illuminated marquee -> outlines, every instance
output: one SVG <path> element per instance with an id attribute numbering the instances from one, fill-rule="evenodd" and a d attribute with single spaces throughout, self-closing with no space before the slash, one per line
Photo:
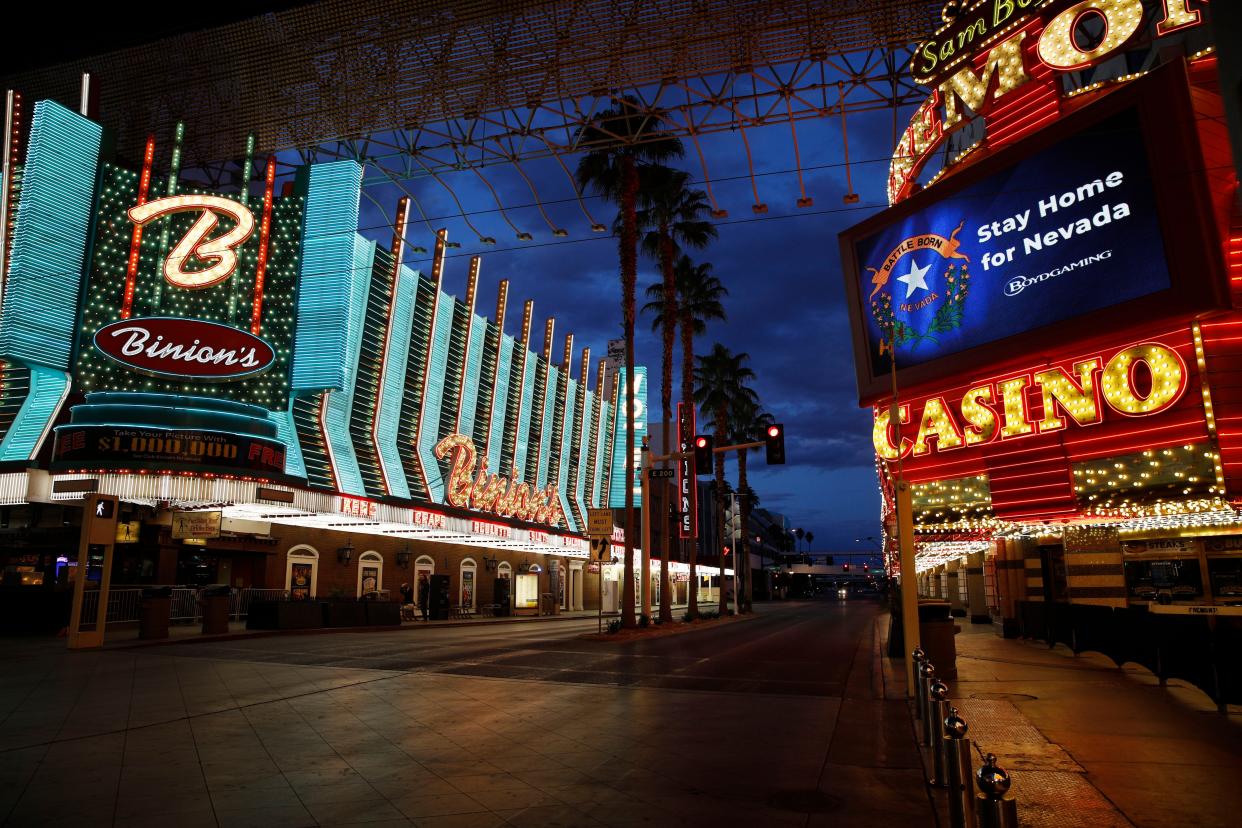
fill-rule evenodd
<path id="1" fill-rule="evenodd" d="M 873 445 L 878 456 L 890 462 L 906 456 L 917 457 L 1005 440 L 1063 430 L 1072 424 L 1081 427 L 1102 423 L 1106 408 L 1126 417 L 1153 416 L 1173 406 L 1186 391 L 1188 376 L 1184 362 L 1174 349 L 1153 341 L 1125 348 L 1105 360 L 1100 356 L 978 384 L 951 405 L 942 395 L 929 398 L 923 405 L 913 439 L 903 434 L 899 448 L 893 439 L 892 408 L 877 408 L 873 429 Z M 909 403 L 896 407 L 903 431 L 914 423 Z M 1042 417 L 1033 416 L 1032 399 L 1039 401 Z"/>
<path id="2" fill-rule="evenodd" d="M 985 114 L 994 103 L 1032 80 L 1023 51 L 1028 32 L 1024 26 L 1044 10 L 1053 16 L 1036 36 L 1035 57 L 1046 66 L 1058 72 L 1074 71 L 1099 63 L 1126 45 L 1141 29 L 1145 9 L 1141 0 L 979 0 L 916 48 L 911 68 L 915 81 L 934 87 L 932 94 L 915 113 L 898 143 L 889 166 L 888 194 L 891 205 L 915 192 L 919 174 L 950 134 L 968 124 L 963 107 L 977 114 Z M 1190 9 L 1190 0 L 1163 0 L 1162 16 L 1156 27 L 1158 37 L 1202 23 L 1201 11 Z M 1097 17 L 1104 23 L 1102 39 L 1090 49 L 1081 48 L 1074 34 L 1079 22 L 1089 17 Z M 987 55 L 976 72 L 974 59 Z"/>
<path id="3" fill-rule="evenodd" d="M 544 489 L 538 489 L 520 479 L 520 470 L 515 469 L 509 479 L 487 472 L 487 456 L 479 456 L 471 438 L 460 434 L 451 434 L 442 439 L 433 450 L 438 459 L 451 458 L 451 467 L 445 492 L 446 501 L 456 507 L 491 513 L 537 523 L 559 526 L 564 518 L 559 495 L 555 483 L 549 483 Z"/>
<path id="4" fill-rule="evenodd" d="M 236 249 L 250 238 L 255 228 L 254 214 L 247 208 L 233 199 L 208 195 L 181 195 L 163 198 L 137 205 L 128 211 L 129 218 L 139 228 L 158 218 L 184 212 L 199 210 L 203 212 L 165 260 L 163 270 L 165 281 L 174 286 L 189 289 L 209 288 L 228 279 L 236 269 L 238 261 Z M 224 215 L 235 223 L 231 229 L 215 238 L 207 238 L 220 222 L 217 214 Z M 187 271 L 186 264 L 193 260 L 208 262 L 209 267 Z"/>

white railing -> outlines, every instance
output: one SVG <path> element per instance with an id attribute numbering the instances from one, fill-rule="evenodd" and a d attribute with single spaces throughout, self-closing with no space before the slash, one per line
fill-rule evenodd
<path id="1" fill-rule="evenodd" d="M 145 587 L 120 586 L 110 588 L 106 624 L 132 623 L 141 619 L 142 592 Z M 170 623 L 192 624 L 202 617 L 198 599 L 198 590 L 193 588 L 172 587 L 171 592 Z M 288 598 L 287 590 L 280 589 L 244 588 L 234 591 L 230 597 L 229 616 L 239 620 L 246 617 L 251 603 L 256 600 L 283 600 Z M 80 623 L 84 629 L 93 629 L 99 604 L 99 589 L 89 589 L 84 592 Z"/>

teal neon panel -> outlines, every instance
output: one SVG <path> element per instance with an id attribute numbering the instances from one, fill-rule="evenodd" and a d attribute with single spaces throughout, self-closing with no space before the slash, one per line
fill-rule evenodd
<path id="1" fill-rule="evenodd" d="M 520 394 L 520 417 L 517 430 L 518 437 L 514 454 L 514 468 L 520 472 L 519 477 L 524 478 L 529 451 L 529 437 L 532 405 L 531 400 L 533 395 L 535 374 L 537 367 L 537 359 L 532 355 L 528 353 Z M 516 347 L 525 347 L 520 344 Z"/>
<path id="2" fill-rule="evenodd" d="M 506 403 L 508 395 L 514 345 L 513 338 L 502 334 L 495 387 L 493 391 L 493 404 L 488 443 L 489 447 L 488 470 L 489 474 L 499 474 L 502 456 L 501 448 L 506 417 Z"/>
<path id="3" fill-rule="evenodd" d="M 70 382 L 68 373 L 33 364 L 30 368 L 30 389 L 11 427 L 0 444 L 0 461 L 29 461 L 37 453 L 68 393 Z"/>
<path id="4" fill-rule="evenodd" d="M 276 425 L 278 439 L 286 446 L 285 473 L 290 476 L 306 479 L 307 475 L 305 463 L 293 418 L 293 403 L 291 399 L 288 410 L 269 413 L 269 417 Z"/>
<path id="5" fill-rule="evenodd" d="M 416 287 L 420 277 L 417 272 L 402 265 L 396 287 L 389 342 L 381 380 L 382 390 L 376 428 L 377 442 L 376 449 L 393 497 L 410 498 L 409 485 L 401 461 L 398 445 L 398 439 L 403 387 L 407 371 Z"/>
<path id="6" fill-rule="evenodd" d="M 609 499 L 611 508 L 620 508 L 625 506 L 624 478 L 625 480 L 626 419 L 624 415 L 626 402 L 625 383 L 626 372 L 623 367 L 618 374 L 617 415 L 614 430 L 614 443 L 611 461 Z M 637 452 L 647 431 L 646 380 L 646 367 L 636 366 L 634 375 L 636 380 L 635 386 L 634 447 Z M 640 486 L 636 476 L 633 485 L 635 503 L 638 499 Z"/>
<path id="7" fill-rule="evenodd" d="M 349 365 L 357 360 L 357 347 L 351 349 L 351 327 L 355 316 L 342 307 L 342 294 L 352 299 L 355 293 L 353 284 L 359 277 L 369 277 L 369 268 L 362 274 L 354 273 L 362 173 L 362 167 L 352 160 L 312 165 L 309 174 L 309 186 L 305 209 L 301 271 L 297 303 L 297 320 L 292 377 L 293 390 L 346 389 L 349 383 Z"/>
<path id="8" fill-rule="evenodd" d="M 577 384 L 569 379 L 565 406 L 561 416 L 563 425 L 558 479 L 557 483 L 559 491 L 563 493 L 568 491 L 568 485 L 571 461 L 571 441 L 573 428 L 574 412 L 576 408 L 577 392 Z M 571 531 L 579 531 L 579 526 L 577 518 L 578 511 L 566 501 L 565 506 L 565 514 Z"/>
<path id="9" fill-rule="evenodd" d="M 559 370 L 553 366 L 548 366 L 547 371 L 547 380 L 545 385 L 542 409 L 542 420 L 539 436 L 539 464 L 536 473 L 535 484 L 537 488 L 545 487 L 549 481 L 550 462 L 552 454 L 552 441 L 554 426 L 554 416 L 556 408 L 556 396 L 559 379 Z"/>
<path id="10" fill-rule="evenodd" d="M 473 434 L 475 426 L 476 406 L 481 378 L 482 357 L 487 333 L 487 321 L 476 315 L 472 315 L 469 345 L 466 356 L 464 369 L 465 373 L 463 391 L 460 405 L 459 432 L 468 436 Z"/>
<path id="11" fill-rule="evenodd" d="M 434 448 L 440 439 L 439 428 L 445 391 L 445 377 L 453 318 L 454 298 L 441 292 L 437 298 L 437 306 L 427 371 L 427 381 L 423 399 L 422 428 L 417 437 L 418 455 L 428 482 L 429 497 L 435 502 L 443 502 L 444 492 L 444 482 L 439 460 L 435 457 Z"/>
<path id="12" fill-rule="evenodd" d="M 579 438 L 580 451 L 579 452 L 577 481 L 573 495 L 584 515 L 590 504 L 587 482 L 590 454 L 591 425 L 595 415 L 595 397 L 583 386 L 582 391 L 584 395 L 583 416 L 581 434 Z"/>
<path id="13" fill-rule="evenodd" d="M 611 452 L 615 427 L 616 413 L 615 406 L 605 401 L 602 405 L 602 417 L 597 438 L 596 467 L 597 503 L 599 507 L 611 507 L 609 493 L 611 477 Z"/>
<path id="14" fill-rule="evenodd" d="M 354 233 L 350 266 L 346 273 L 342 274 L 336 297 L 338 315 L 344 319 L 344 343 L 346 348 L 343 358 L 345 389 L 327 391 L 324 417 L 325 437 L 338 487 L 342 493 L 365 497 L 366 489 L 349 429 L 349 420 L 353 405 L 354 383 L 357 372 L 368 293 L 375 250 L 375 244 Z"/>
<path id="15" fill-rule="evenodd" d="M 92 216 L 102 134 L 102 127 L 54 102 L 42 100 L 35 105 L 12 242 L 9 270 L 0 315 L 0 357 L 68 372 L 78 331 L 78 312 Z"/>

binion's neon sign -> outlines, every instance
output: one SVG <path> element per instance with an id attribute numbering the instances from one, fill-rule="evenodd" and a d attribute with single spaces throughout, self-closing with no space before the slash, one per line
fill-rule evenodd
<path id="1" fill-rule="evenodd" d="M 893 440 L 892 407 L 877 407 L 873 427 L 873 443 L 877 456 L 890 462 L 906 456 L 920 457 L 958 449 L 1063 430 L 1072 424 L 1081 427 L 1102 423 L 1106 409 L 1130 418 L 1157 415 L 1177 403 L 1187 389 L 1188 373 L 1183 359 L 1173 348 L 1152 341 L 1124 348 L 1106 360 L 1098 355 L 1075 362 L 1068 367 L 1061 365 L 974 385 L 951 405 L 944 395 L 927 398 L 919 414 L 914 439 L 902 435 L 900 447 Z M 896 406 L 902 428 L 913 424 L 910 404 Z M 1039 400 L 1042 417 L 1033 415 L 1032 397 Z"/>
<path id="2" fill-rule="evenodd" d="M 520 479 L 520 470 L 514 469 L 510 478 L 487 473 L 487 455 L 479 456 L 471 438 L 460 434 L 449 434 L 436 445 L 434 452 L 438 459 L 451 458 L 451 466 L 445 492 L 447 502 L 456 507 L 497 514 L 531 522 L 559 526 L 564 516 L 555 482 L 538 489 Z"/>
<path id="3" fill-rule="evenodd" d="M 919 188 L 917 177 L 949 136 L 970 122 L 963 110 L 985 115 L 996 102 L 1032 81 L 1030 59 L 1058 72 L 1076 71 L 1095 65 L 1123 48 L 1142 28 L 1144 9 L 1142 0 L 980 0 L 954 15 L 935 35 L 917 46 L 910 68 L 916 82 L 933 87 L 933 92 L 913 115 L 892 156 L 887 188 L 890 205 L 905 199 Z M 1161 37 L 1203 23 L 1201 11 L 1191 8 L 1189 0 L 1162 0 L 1161 15 L 1155 33 Z M 1094 18 L 1102 23 L 1102 34 L 1093 46 L 1079 42 L 1077 33 L 1081 22 Z M 1037 32 L 1027 26 L 1042 12 L 1052 16 Z M 1027 37 L 1036 39 L 1034 51 L 1027 49 Z M 980 56 L 983 64 L 975 68 Z"/>

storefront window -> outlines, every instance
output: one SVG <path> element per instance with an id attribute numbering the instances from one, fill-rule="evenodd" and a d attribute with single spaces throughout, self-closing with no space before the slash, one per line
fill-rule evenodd
<path id="1" fill-rule="evenodd" d="M 538 608 L 538 575 L 524 574 L 516 577 L 515 604 L 516 608 Z"/>
<path id="2" fill-rule="evenodd" d="M 460 590 L 459 597 L 461 606 L 473 608 L 475 604 L 475 577 L 477 568 L 473 559 L 468 558 L 462 561 L 460 572 Z"/>
<path id="3" fill-rule="evenodd" d="M 359 560 L 357 595 L 360 597 L 377 592 L 382 589 L 382 577 L 383 563 L 382 556 L 372 550 L 362 554 Z"/>
<path id="4" fill-rule="evenodd" d="M 1208 558 L 1208 570 L 1213 593 L 1218 599 L 1228 603 L 1242 603 L 1242 558 Z"/>
<path id="5" fill-rule="evenodd" d="M 309 600 L 315 596 L 316 592 L 317 569 L 318 555 L 317 551 L 307 545 L 291 549 L 287 556 L 287 566 L 285 587 L 289 592 L 291 600 Z"/>
<path id="6" fill-rule="evenodd" d="M 1190 601 L 1202 598 L 1202 585 L 1198 560 L 1188 559 L 1173 560 L 1126 561 L 1124 565 L 1128 597 L 1132 600 L 1158 601 L 1162 598 L 1172 601 Z"/>

